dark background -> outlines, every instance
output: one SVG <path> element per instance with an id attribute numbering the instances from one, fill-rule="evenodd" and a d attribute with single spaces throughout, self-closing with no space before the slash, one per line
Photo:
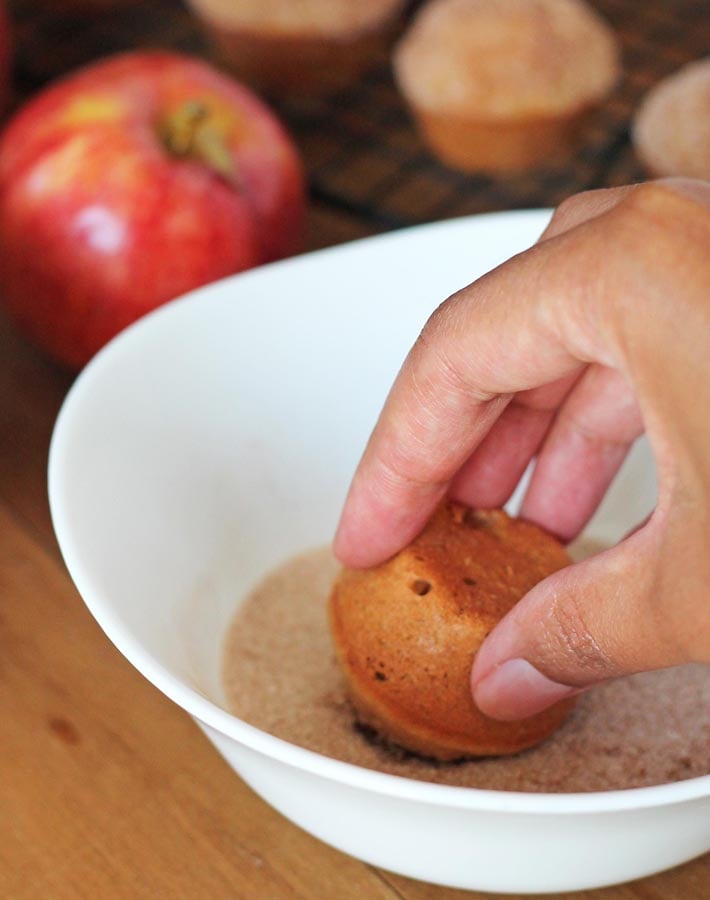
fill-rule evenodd
<path id="1" fill-rule="evenodd" d="M 573 163 L 566 167 L 497 179 L 459 175 L 434 162 L 418 139 L 393 84 L 388 59 L 382 59 L 358 85 L 308 109 L 281 106 L 280 111 L 296 136 L 307 164 L 313 201 L 329 211 L 352 217 L 368 230 L 381 230 L 434 219 L 498 209 L 553 206 L 575 191 L 630 182 L 643 178 L 629 143 L 628 122 L 641 96 L 662 77 L 710 50 L 710 11 L 707 0 L 595 0 L 593 4 L 615 28 L 623 44 L 624 77 L 586 132 L 586 141 Z M 15 0 L 9 4 L 15 28 L 15 82 L 18 101 L 58 75 L 106 54 L 145 46 L 171 48 L 210 57 L 212 51 L 196 19 L 179 0 Z"/>

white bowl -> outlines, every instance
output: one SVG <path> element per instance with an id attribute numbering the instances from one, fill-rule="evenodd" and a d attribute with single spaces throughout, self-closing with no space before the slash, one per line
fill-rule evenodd
<path id="1" fill-rule="evenodd" d="M 549 215 L 543 211 L 491 215 L 426 226 L 300 257 L 214 284 L 153 314 L 120 336 L 88 366 L 69 394 L 57 423 L 50 454 L 49 481 L 53 521 L 67 566 L 83 598 L 110 639 L 145 677 L 191 714 L 232 767 L 275 808 L 323 841 L 377 866 L 444 885 L 502 892 L 568 891 L 622 882 L 670 867 L 710 850 L 710 776 L 649 788 L 589 794 L 523 794 L 439 786 L 382 774 L 330 759 L 275 738 L 232 716 L 225 708 L 219 673 L 222 636 L 239 600 L 267 570 L 298 551 L 330 540 L 351 474 L 392 379 L 427 316 L 444 297 L 537 239 Z M 647 449 L 640 445 L 590 528 L 592 536 L 614 540 L 650 508 L 654 495 L 653 467 Z"/>

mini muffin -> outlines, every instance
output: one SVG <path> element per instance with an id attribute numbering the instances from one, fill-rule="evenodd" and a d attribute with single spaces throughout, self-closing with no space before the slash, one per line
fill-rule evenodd
<path id="1" fill-rule="evenodd" d="M 632 130 L 633 141 L 637 155 L 651 176 L 684 176 L 710 180 L 710 57 L 686 65 L 657 84 L 644 98 L 634 118 Z"/>
<path id="2" fill-rule="evenodd" d="M 368 570 L 343 570 L 334 584 L 329 603 L 330 625 L 337 655 L 358 721 L 375 730 L 384 741 L 423 755 L 444 760 L 515 753 L 541 742 L 562 724 L 574 701 L 568 699 L 530 718 L 517 722 L 500 722 L 484 716 L 473 703 L 470 688 L 470 673 L 475 653 L 497 622 L 538 582 L 571 562 L 564 549 L 554 538 L 536 526 L 510 517 L 502 510 L 475 511 L 451 502 L 440 506 L 422 533 L 406 548 L 384 564 Z"/>
<path id="3" fill-rule="evenodd" d="M 189 0 L 210 30 L 223 61 L 235 74 L 256 87 L 275 94 L 303 95 L 325 93 L 342 87 L 353 81 L 388 45 L 405 0 L 271 0 Z"/>
<path id="4" fill-rule="evenodd" d="M 620 69 L 618 43 L 611 29 L 583 0 L 433 0 L 423 8 L 395 50 L 395 77 L 429 146 L 444 163 L 464 171 L 502 172 L 562 162 L 575 147 L 580 128 L 590 111 L 606 96 L 618 79 Z"/>

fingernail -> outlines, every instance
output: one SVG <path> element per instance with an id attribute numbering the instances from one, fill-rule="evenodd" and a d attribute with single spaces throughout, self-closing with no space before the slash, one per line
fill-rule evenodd
<path id="1" fill-rule="evenodd" d="M 491 671 L 473 689 L 474 701 L 481 711 L 490 717 L 504 721 L 510 721 L 525 718 L 541 711 L 557 702 L 578 692 L 579 688 L 555 682 L 544 675 L 526 660 L 519 658 L 506 661 Z"/>

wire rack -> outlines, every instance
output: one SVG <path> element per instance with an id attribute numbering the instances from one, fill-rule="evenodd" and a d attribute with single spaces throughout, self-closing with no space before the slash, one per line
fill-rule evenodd
<path id="1" fill-rule="evenodd" d="M 389 227 L 489 210 L 557 205 L 565 197 L 580 190 L 633 182 L 643 177 L 630 145 L 629 120 L 642 95 L 660 78 L 710 51 L 710 6 L 706 0 L 646 3 L 635 0 L 598 0 L 596 6 L 615 27 L 623 43 L 624 78 L 585 132 L 585 139 L 576 157 L 565 166 L 502 178 L 472 177 L 452 172 L 433 160 L 417 136 L 394 85 L 387 61 L 372 71 L 362 83 L 338 96 L 326 114 L 297 120 L 297 131 L 311 165 L 313 192 L 319 197 Z"/>
<path id="2" fill-rule="evenodd" d="M 565 166 L 502 178 L 472 177 L 450 171 L 433 159 L 417 136 L 393 82 L 388 58 L 382 58 L 358 84 L 323 103 L 307 108 L 283 105 L 280 111 L 290 124 L 306 160 L 313 197 L 332 206 L 363 218 L 382 229 L 488 210 L 556 205 L 565 197 L 580 190 L 632 182 L 643 177 L 629 142 L 629 119 L 641 96 L 660 78 L 710 51 L 710 8 L 707 0 L 596 0 L 595 6 L 617 30 L 623 46 L 624 78 L 585 132 L 585 139 L 575 158 Z M 106 53 L 146 46 L 168 47 L 209 56 L 210 51 L 194 18 L 175 0 L 76 0 L 60 3 L 55 0 L 17 0 L 11 7 L 16 29 L 18 99 L 62 73 Z"/>

